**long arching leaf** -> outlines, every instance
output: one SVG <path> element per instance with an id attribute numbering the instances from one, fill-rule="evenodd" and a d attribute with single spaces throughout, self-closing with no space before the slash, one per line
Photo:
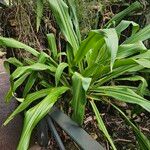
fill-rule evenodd
<path id="1" fill-rule="evenodd" d="M 69 65 L 66 63 L 60 63 L 57 68 L 56 70 L 55 77 L 55 82 L 56 86 L 57 86 L 59 82 L 64 69 Z"/>
<path id="2" fill-rule="evenodd" d="M 37 32 L 38 32 L 40 25 L 43 13 L 43 9 L 44 3 L 43 5 L 43 0 L 37 0 L 36 4 L 37 2 L 36 14 L 37 12 L 36 17 L 36 26 Z"/>
<path id="3" fill-rule="evenodd" d="M 96 118 L 98 122 L 98 126 L 99 128 L 104 134 L 110 143 L 113 149 L 113 150 L 117 150 L 117 149 L 114 144 L 108 132 L 102 119 L 96 105 L 95 104 L 93 100 L 90 101 L 90 102 L 94 111 L 94 112 L 96 116 Z"/>
<path id="4" fill-rule="evenodd" d="M 78 39 L 73 28 L 73 24 L 72 23 L 70 15 L 69 17 L 68 7 L 64 1 L 62 0 L 48 0 L 50 7 L 50 8 L 52 11 L 54 16 L 55 16 L 57 23 L 60 28 L 66 39 L 69 43 L 73 49 L 73 53 L 75 54 L 77 52 L 79 44 Z"/>
<path id="5" fill-rule="evenodd" d="M 7 38 L 0 36 L 0 46 L 5 46 L 13 48 L 16 48 L 23 49 L 29 52 L 35 56 L 38 57 L 39 56 L 39 52 L 27 45 L 20 42 L 16 40 L 11 38 Z"/>
<path id="6" fill-rule="evenodd" d="M 108 23 L 106 23 L 105 27 L 104 25 L 105 28 L 110 26 L 111 24 L 115 22 L 115 24 L 118 24 L 122 19 L 136 10 L 140 9 L 142 6 L 139 2 L 135 1 L 137 2 L 132 3 L 129 7 L 117 14 L 110 20 L 109 19 Z"/>
<path id="7" fill-rule="evenodd" d="M 82 125 L 84 117 L 85 112 L 86 98 L 86 91 L 87 91 L 89 87 L 91 82 L 91 78 L 85 78 L 81 75 L 78 73 L 76 71 L 72 77 L 72 86 L 73 98 L 71 102 L 71 105 L 73 109 L 73 113 L 72 117 L 74 121 L 75 120 L 78 124 Z"/>
<path id="8" fill-rule="evenodd" d="M 31 71 L 39 71 L 50 70 L 51 72 L 55 72 L 56 68 L 52 66 L 50 66 L 40 63 L 35 63 L 35 64 L 28 66 L 18 67 L 12 74 L 10 78 L 13 79 L 14 79 L 18 78 L 26 72 Z"/>
<path id="9" fill-rule="evenodd" d="M 57 87 L 59 88 L 54 88 L 42 101 L 27 111 L 25 115 L 24 124 L 22 133 L 17 150 L 27 150 L 29 145 L 30 138 L 32 131 L 39 121 L 47 114 L 58 99 L 58 97 L 68 90 L 68 88 L 64 87 Z"/>
<path id="10" fill-rule="evenodd" d="M 48 95 L 51 91 L 53 88 L 49 88 L 47 89 L 43 89 L 32 93 L 27 95 L 23 102 L 19 105 L 7 119 L 4 123 L 4 125 L 6 125 L 18 114 L 24 110 L 29 106 L 30 106 L 30 104 L 36 100 L 40 100 L 39 99 L 44 97 Z"/>
<path id="11" fill-rule="evenodd" d="M 124 43 L 125 44 L 130 44 L 140 41 L 144 41 L 150 38 L 150 25 L 148 25 L 135 34 L 127 39 Z"/>
<path id="12" fill-rule="evenodd" d="M 51 52 L 54 59 L 55 61 L 57 57 L 57 49 L 56 42 L 54 34 L 50 33 L 51 34 L 47 34 L 47 38 L 49 46 L 50 52 Z"/>
<path id="13" fill-rule="evenodd" d="M 149 101 L 135 93 L 134 91 L 130 89 L 125 87 L 113 86 L 102 86 L 100 87 L 96 87 L 98 88 L 91 90 L 94 92 L 93 95 L 100 95 L 112 97 L 116 99 L 117 100 L 125 102 L 139 105 L 149 112 L 150 112 L 150 101 Z"/>

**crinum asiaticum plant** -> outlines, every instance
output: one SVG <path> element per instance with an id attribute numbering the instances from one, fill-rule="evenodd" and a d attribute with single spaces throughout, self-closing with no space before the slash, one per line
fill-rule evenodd
<path id="1" fill-rule="evenodd" d="M 66 40 L 66 48 L 62 50 L 58 53 L 54 35 L 51 33 L 47 35 L 49 46 L 49 53 L 40 52 L 22 43 L 10 38 L 0 37 L 0 45 L 15 48 L 23 49 L 31 53 L 36 58 L 32 59 L 28 58 L 21 61 L 15 58 L 10 58 L 5 61 L 5 67 L 9 72 L 9 66 L 10 64 L 16 67 L 15 71 L 10 76 L 10 81 L 11 85 L 6 98 L 6 102 L 9 102 L 12 96 L 16 98 L 20 103 L 20 104 L 8 118 L 3 125 L 5 125 L 10 121 L 18 114 L 23 111 L 25 112 L 24 123 L 23 130 L 17 150 L 24 150 L 28 149 L 30 138 L 32 131 L 37 124 L 51 109 L 54 104 L 58 101 L 60 97 L 63 97 L 63 93 L 68 92 L 70 96 L 66 102 L 70 103 L 70 98 L 73 112 L 71 118 L 81 126 L 83 123 L 86 105 L 86 104 L 90 103 L 96 116 L 99 128 L 110 143 L 111 147 L 115 150 L 116 148 L 107 130 L 96 105 L 95 101 L 99 102 L 103 101 L 104 103 L 112 105 L 125 119 L 131 126 L 136 136 L 140 148 L 146 150 L 150 149 L 150 144 L 148 139 L 144 135 L 113 102 L 115 100 L 141 106 L 141 109 L 144 109 L 150 113 L 150 101 L 145 99 L 143 95 L 149 95 L 149 92 L 147 88 L 148 85 L 145 79 L 139 75 L 140 71 L 150 70 L 150 51 L 144 46 L 143 42 L 150 37 L 150 25 L 140 30 L 139 25 L 134 22 L 122 20 L 123 17 L 137 8 L 140 4 L 137 2 L 133 3 L 130 7 L 115 16 L 106 25 L 104 29 L 91 30 L 86 39 L 82 40 L 80 35 L 79 26 L 73 1 L 69 0 L 67 1 L 69 6 L 70 13 L 69 13 L 67 4 L 62 0 L 56 0 L 54 1 L 48 0 L 49 5 L 59 27 Z M 115 85 L 115 80 L 134 81 L 140 81 L 140 85 L 137 87 L 123 84 L 121 85 Z M 132 31 L 131 36 L 124 41 L 119 40 L 123 32 L 128 26 L 132 26 Z M 43 5 L 42 1 L 38 1 L 38 9 L 37 22 L 37 30 L 40 24 L 40 20 L 42 15 Z M 22 84 L 24 88 L 23 89 L 22 98 L 16 97 L 15 92 Z M 111 97 L 113 100 L 105 98 L 103 97 Z M 63 56 L 63 59 L 59 59 Z"/>

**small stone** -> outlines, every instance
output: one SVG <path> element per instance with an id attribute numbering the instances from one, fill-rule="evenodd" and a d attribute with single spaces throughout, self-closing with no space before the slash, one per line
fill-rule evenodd
<path id="1" fill-rule="evenodd" d="M 42 150 L 42 149 L 39 145 L 35 145 L 30 148 L 28 149 L 31 150 Z"/>
<path id="2" fill-rule="evenodd" d="M 96 140 L 98 138 L 97 134 L 93 133 L 90 134 L 92 138 Z"/>

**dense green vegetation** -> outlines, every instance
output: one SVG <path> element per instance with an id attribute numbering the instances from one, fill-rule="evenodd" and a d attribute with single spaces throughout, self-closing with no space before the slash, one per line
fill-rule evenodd
<path id="1" fill-rule="evenodd" d="M 28 149 L 31 133 L 39 121 L 44 117 L 45 117 L 52 107 L 57 101 L 66 100 L 65 104 L 70 105 L 72 112 L 69 116 L 80 125 L 82 126 L 85 116 L 85 110 L 88 106 L 92 112 L 93 111 L 96 117 L 98 126 L 106 138 L 109 142 L 112 149 L 117 149 L 102 119 L 100 112 L 99 104 L 102 103 L 110 105 L 117 110 L 132 128 L 134 132 L 140 149 L 147 150 L 150 148 L 150 143 L 147 137 L 140 131 L 136 125 L 132 123 L 126 114 L 118 106 L 114 101 L 118 101 L 132 104 L 140 106 L 141 111 L 146 111 L 150 112 L 150 101 L 145 98 L 149 96 L 148 84 L 143 74 L 149 72 L 150 64 L 150 52 L 142 42 L 150 38 L 150 25 L 148 25 L 141 30 L 138 24 L 132 21 L 123 20 L 124 17 L 141 7 L 140 3 L 136 2 L 123 11 L 116 15 L 104 25 L 102 29 L 98 29 L 90 30 L 87 37 L 83 39 L 82 38 L 75 7 L 77 4 L 70 0 L 56 0 L 54 1 L 48 0 L 47 5 L 49 5 L 51 11 L 61 31 L 65 44 L 60 50 L 53 33 L 47 34 L 48 48 L 47 52 L 37 50 L 27 45 L 13 39 L 0 36 L 0 45 L 3 46 L 20 49 L 20 52 L 24 50 L 32 54 L 32 57 L 22 60 L 12 57 L 5 61 L 5 68 L 10 74 L 10 67 L 15 65 L 15 70 L 10 75 L 10 80 L 11 86 L 6 98 L 6 102 L 10 102 L 12 96 L 21 103 L 8 118 L 5 122 L 4 125 L 8 124 L 15 116 L 23 111 L 25 112 L 24 123 L 23 129 L 18 148 L 18 150 L 24 150 Z M 44 8 L 43 0 L 38 0 L 37 3 L 37 32 L 40 26 Z M 17 97 L 15 93 L 19 87 L 23 87 L 22 93 L 22 97 Z M 133 82 L 140 81 L 140 84 L 137 86 L 133 84 L 125 83 L 120 81 L 129 81 Z M 130 27 L 130 34 L 124 38 L 123 32 Z"/>

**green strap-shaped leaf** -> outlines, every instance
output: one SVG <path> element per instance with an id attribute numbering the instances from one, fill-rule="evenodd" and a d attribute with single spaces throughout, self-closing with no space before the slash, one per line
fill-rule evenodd
<path id="1" fill-rule="evenodd" d="M 20 77 L 22 78 L 20 78 L 13 83 L 12 81 L 10 87 L 10 88 L 5 97 L 5 101 L 8 102 L 10 102 L 12 95 L 14 95 L 15 90 L 22 84 L 30 73 L 31 72 L 28 72 L 22 76 Z M 10 64 L 11 64 L 17 67 L 22 66 L 24 65 L 17 59 L 13 57 L 11 58 L 10 58 L 4 61 L 4 66 L 7 72 L 10 73 Z"/>
<path id="2" fill-rule="evenodd" d="M 24 75 L 29 73 L 30 74 L 35 71 L 39 71 L 48 70 L 51 72 L 55 72 L 56 70 L 56 68 L 52 66 L 50 66 L 43 64 L 39 63 L 35 63 L 35 64 L 28 66 L 19 67 L 14 71 L 10 77 L 11 85 L 11 87 L 6 96 L 6 101 L 9 102 L 9 101 L 14 94 L 13 93 L 16 88 L 14 87 L 16 87 L 16 83 L 14 83 L 14 80 L 18 78 L 20 78 L 17 81 L 20 86 L 26 78 L 27 76 L 24 77 Z M 26 84 L 31 88 L 33 84 L 33 82 L 32 82 L 28 84 Z M 34 77 L 32 76 L 30 77 L 33 77 L 29 79 L 31 79 Z M 22 76 L 21 78 L 19 77 Z M 27 91 L 28 93 L 28 88 Z"/>
<path id="3" fill-rule="evenodd" d="M 14 79 L 18 78 L 26 72 L 31 71 L 39 71 L 48 70 L 52 72 L 55 72 L 56 70 L 56 68 L 52 66 L 50 66 L 40 63 L 35 63 L 35 64 L 28 66 L 18 67 L 12 74 L 10 78 L 13 79 Z"/>
<path id="4" fill-rule="evenodd" d="M 75 72 L 72 77 L 72 86 L 73 98 L 71 102 L 71 105 L 73 109 L 73 113 L 72 116 L 73 120 L 75 120 L 78 124 L 82 125 L 84 117 L 85 110 L 86 100 L 86 92 L 88 89 L 91 82 L 91 78 L 85 78 L 79 74 L 80 73 Z"/>
<path id="5" fill-rule="evenodd" d="M 11 64 L 17 67 L 22 66 L 23 66 L 23 63 L 19 61 L 19 60 L 14 57 L 12 57 L 4 61 L 4 66 L 7 72 L 10 74 L 10 64 Z"/>
<path id="6" fill-rule="evenodd" d="M 72 19 L 74 27 L 75 27 L 76 34 L 78 38 L 79 44 L 81 41 L 81 36 L 80 32 L 79 23 L 77 16 L 76 9 L 75 0 L 67 0 L 68 5 L 70 10 L 70 15 Z"/>
<path id="7" fill-rule="evenodd" d="M 105 135 L 111 145 L 113 149 L 113 150 L 117 150 L 108 132 L 103 121 L 97 108 L 93 100 L 90 101 L 90 102 L 94 111 L 94 113 L 95 113 L 98 124 L 99 129 L 104 133 L 104 137 Z"/>
<path id="8" fill-rule="evenodd" d="M 99 69 L 100 64 L 96 63 L 91 66 L 86 68 L 82 73 L 82 75 L 86 77 L 90 77 L 94 75 L 97 71 L 98 67 Z"/>
<path id="9" fill-rule="evenodd" d="M 37 78 L 37 72 L 32 72 L 34 73 L 31 73 L 28 79 L 24 89 L 23 92 L 23 97 L 26 97 L 27 93 L 30 91 L 34 84 Z"/>
<path id="10" fill-rule="evenodd" d="M 37 78 L 38 73 L 36 72 L 32 72 L 29 77 L 25 86 L 23 93 L 23 97 L 25 97 L 29 91 L 30 91 L 34 84 Z M 45 63 L 47 58 L 46 58 L 44 53 L 42 51 L 39 56 L 39 58 L 37 62 L 40 63 Z"/>
<path id="11" fill-rule="evenodd" d="M 36 61 L 30 58 L 24 58 L 23 63 L 29 65 L 34 65 L 32 64 L 36 63 Z"/>
<path id="12" fill-rule="evenodd" d="M 110 72 L 109 67 L 110 66 L 105 66 L 105 67 L 101 72 L 101 76 L 104 76 L 98 80 L 96 80 L 94 84 L 95 84 L 95 87 L 97 87 L 104 84 L 105 83 L 127 72 L 132 72 L 132 73 L 143 69 L 145 68 L 149 68 L 149 64 L 150 64 L 148 60 L 144 59 L 141 60 L 144 62 L 139 61 L 142 59 L 136 60 L 137 59 L 132 59 L 128 58 L 130 59 L 121 59 L 116 61 L 114 65 L 114 68 L 112 72 Z"/>
<path id="13" fill-rule="evenodd" d="M 129 6 L 129 7 L 117 14 L 110 20 L 109 19 L 108 23 L 106 23 L 105 27 L 104 25 L 105 28 L 111 26 L 111 24 L 115 22 L 116 25 L 125 17 L 130 14 L 136 10 L 140 9 L 142 6 L 139 2 L 135 2 L 133 3 Z"/>
<path id="14" fill-rule="evenodd" d="M 116 86 L 100 86 L 102 87 L 98 87 L 91 91 L 97 92 L 93 94 L 98 95 L 102 95 L 112 97 L 116 99 L 117 100 L 119 100 L 125 102 L 139 105 L 149 112 L 150 112 L 150 101 L 147 100 L 137 94 L 132 90 L 128 88 Z"/>
<path id="15" fill-rule="evenodd" d="M 36 14 L 36 26 L 37 32 L 38 32 L 40 25 L 43 13 L 43 9 L 44 3 L 43 5 L 43 0 L 37 0 L 36 3 L 37 3 Z"/>
<path id="16" fill-rule="evenodd" d="M 137 56 L 138 51 L 139 52 L 143 53 L 141 52 L 147 51 L 147 50 L 143 43 L 141 42 L 135 42 L 137 43 L 129 44 L 124 44 L 120 45 L 118 49 L 117 58 L 115 59 L 120 59 L 128 57 L 133 55 L 136 54 L 135 56 Z"/>
<path id="17" fill-rule="evenodd" d="M 52 51 L 52 55 L 55 61 L 57 58 L 57 49 L 56 42 L 54 34 L 50 33 L 52 34 L 47 34 L 47 36 L 49 47 L 51 53 Z"/>
<path id="18" fill-rule="evenodd" d="M 150 60 L 144 59 L 143 58 L 141 59 L 135 60 L 136 62 L 145 68 L 150 68 Z"/>
<path id="19" fill-rule="evenodd" d="M 43 80 L 38 83 L 38 84 L 45 88 L 49 88 L 53 86 L 46 81 L 47 80 Z"/>
<path id="20" fill-rule="evenodd" d="M 111 56 L 111 58 L 110 67 L 112 72 L 113 65 L 115 61 L 117 54 L 119 41 L 117 33 L 115 29 L 111 28 L 112 29 L 104 29 L 101 31 L 105 33 L 105 34 L 104 38 L 106 43 L 106 45 L 109 51 Z"/>
<path id="21" fill-rule="evenodd" d="M 123 65 L 113 70 L 113 72 L 107 74 L 107 72 L 102 78 L 98 80 L 96 80 L 94 84 L 96 84 L 93 86 L 97 87 L 104 84 L 104 83 L 108 82 L 112 79 L 114 79 L 119 76 L 131 70 L 132 69 L 134 69 L 135 68 L 135 71 L 138 70 L 142 69 L 144 68 L 140 66 L 136 64 L 132 64 L 134 65 Z M 135 67 L 137 67 L 138 66 L 138 68 L 136 68 Z"/>
<path id="22" fill-rule="evenodd" d="M 61 57 L 62 56 L 67 56 L 66 52 L 60 52 L 57 54 L 57 58 Z"/>
<path id="23" fill-rule="evenodd" d="M 139 29 L 139 24 L 136 23 L 132 21 L 123 20 L 119 23 L 121 24 L 117 24 L 119 25 L 115 27 L 117 28 L 115 28 L 118 34 L 119 36 L 123 30 L 124 31 L 127 27 L 128 29 L 129 25 L 130 25 L 134 26 L 132 28 L 132 35 L 136 33 Z"/>
<path id="24" fill-rule="evenodd" d="M 99 31 L 101 30 L 94 30 L 90 31 L 90 32 L 87 38 L 83 41 L 81 43 L 80 47 L 77 52 L 75 56 L 74 63 L 80 63 L 81 61 L 89 51 L 89 50 L 94 49 L 94 48 L 100 41 L 104 37 L 104 33 L 102 32 Z"/>
<path id="25" fill-rule="evenodd" d="M 140 81 L 143 83 L 139 84 L 138 91 L 136 92 L 140 92 L 138 94 L 142 96 L 143 96 L 144 92 L 145 94 L 146 89 L 148 86 L 147 81 L 141 76 L 136 75 L 134 76 L 122 78 L 119 78 L 115 80 L 124 81 Z"/>
<path id="26" fill-rule="evenodd" d="M 23 75 L 12 84 L 10 85 L 14 85 L 12 87 L 14 93 L 15 91 L 25 80 L 29 75 L 30 74 L 32 73 L 30 72 L 28 72 Z"/>
<path id="27" fill-rule="evenodd" d="M 55 16 L 57 23 L 60 28 L 66 39 L 69 43 L 73 49 L 73 53 L 75 54 L 77 52 L 79 44 L 78 39 L 73 28 L 73 24 L 72 23 L 70 15 L 69 17 L 68 7 L 64 1 L 62 0 L 48 0 L 50 7 L 50 8 L 52 11 L 54 16 Z"/>
<path id="28" fill-rule="evenodd" d="M 18 48 L 23 49 L 29 52 L 35 56 L 38 57 L 39 53 L 39 52 L 27 45 L 20 42 L 16 40 L 11 38 L 7 38 L 0 36 L 0 46 L 5 46 L 13 48 Z"/>
<path id="29" fill-rule="evenodd" d="M 31 135 L 32 131 L 39 121 L 47 114 L 58 99 L 58 97 L 62 95 L 69 88 L 63 87 L 57 87 L 59 88 L 54 88 L 42 101 L 27 111 L 25 114 L 24 124 L 22 133 L 17 150 L 27 150 L 28 148 Z"/>
<path id="30" fill-rule="evenodd" d="M 150 38 L 150 25 L 147 25 L 146 27 L 142 29 L 138 32 L 132 36 L 127 39 L 124 43 L 125 44 L 130 44 L 140 41 L 144 41 Z"/>
<path id="31" fill-rule="evenodd" d="M 112 28 L 112 29 L 95 30 L 91 31 L 89 34 L 88 38 L 86 39 L 82 42 L 80 47 L 79 50 L 78 50 L 74 60 L 74 63 L 78 63 L 84 58 L 87 53 L 91 50 L 94 52 L 92 53 L 96 53 L 96 51 L 104 45 L 103 39 L 104 41 L 105 39 L 105 41 L 108 51 L 110 54 L 111 59 L 110 60 L 110 65 L 111 71 L 116 57 L 118 49 L 118 36 L 116 30 Z M 97 50 L 94 50 L 95 49 Z"/>
<path id="32" fill-rule="evenodd" d="M 149 59 L 150 57 L 150 51 L 148 50 L 147 50 L 144 52 L 139 54 L 132 57 L 132 58 L 137 59 Z"/>
<path id="33" fill-rule="evenodd" d="M 59 82 L 64 69 L 69 65 L 66 63 L 60 63 L 57 68 L 56 70 L 55 77 L 55 83 L 57 87 Z"/>
<path id="34" fill-rule="evenodd" d="M 15 81 L 16 82 L 11 81 L 10 88 L 5 97 L 5 100 L 7 103 L 10 102 L 10 101 L 13 95 L 14 97 L 15 93 L 15 92 L 18 87 L 22 84 L 31 73 L 32 72 L 27 72 L 20 77 L 20 78 Z"/>
<path id="35" fill-rule="evenodd" d="M 23 66 L 23 63 L 18 60 L 17 58 L 13 57 L 9 58 L 8 59 L 4 61 L 4 65 L 5 67 L 5 63 L 13 64 L 13 65 L 17 67 L 22 66 Z"/>
<path id="36" fill-rule="evenodd" d="M 92 50 L 92 47 L 86 55 L 86 59 L 88 64 L 88 67 L 90 67 L 97 63 L 97 65 L 100 61 L 102 64 L 102 58 L 110 56 L 107 54 L 102 52 L 106 51 L 105 48 L 105 44 L 104 46 L 105 41 L 106 40 L 102 39 L 100 41 L 99 39 L 99 43 L 98 41 L 95 46 L 94 45 Z"/>
<path id="37" fill-rule="evenodd" d="M 43 89 L 27 95 L 27 96 L 24 100 L 13 112 L 7 119 L 4 123 L 4 125 L 6 125 L 18 114 L 24 110 L 29 106 L 30 106 L 30 104 L 36 100 L 40 100 L 39 99 L 44 97 L 48 95 L 51 91 L 53 88 L 49 88 L 47 89 Z"/>

